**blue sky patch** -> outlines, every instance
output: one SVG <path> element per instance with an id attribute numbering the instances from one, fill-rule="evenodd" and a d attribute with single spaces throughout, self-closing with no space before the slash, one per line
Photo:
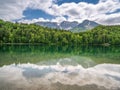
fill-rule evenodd
<path id="1" fill-rule="evenodd" d="M 49 19 L 47 18 L 52 19 L 55 17 L 51 15 L 50 15 L 43 11 L 42 10 L 34 9 L 27 8 L 23 13 L 23 15 L 26 17 L 23 19 L 35 19 L 40 18 Z"/>
<path id="2" fill-rule="evenodd" d="M 89 3 L 96 4 L 100 1 L 98 0 L 73 0 L 75 1 L 71 0 L 58 0 L 57 4 L 60 5 L 64 3 L 69 3 L 73 2 L 77 3 L 81 2 L 85 2 Z"/>

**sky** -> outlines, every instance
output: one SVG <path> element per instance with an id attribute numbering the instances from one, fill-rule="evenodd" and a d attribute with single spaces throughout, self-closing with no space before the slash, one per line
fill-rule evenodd
<path id="1" fill-rule="evenodd" d="M 101 24 L 108 25 L 116 25 L 120 24 L 120 0 L 0 0 L 0 19 L 4 19 L 3 20 L 27 23 L 33 23 L 41 21 L 59 22 L 57 23 L 59 23 L 63 21 L 74 21 L 81 22 L 87 19 L 88 20 L 94 21 Z"/>

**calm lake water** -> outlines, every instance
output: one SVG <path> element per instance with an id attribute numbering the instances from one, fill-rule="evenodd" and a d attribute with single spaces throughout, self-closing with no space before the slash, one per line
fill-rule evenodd
<path id="1" fill-rule="evenodd" d="M 111 46 L 107 47 L 99 46 L 81 46 L 77 47 L 69 46 L 61 46 L 63 47 L 57 46 L 42 46 L 35 45 L 37 46 L 27 45 L 2 45 L 4 46 L 0 46 L 0 90 L 120 90 L 120 46 Z"/>

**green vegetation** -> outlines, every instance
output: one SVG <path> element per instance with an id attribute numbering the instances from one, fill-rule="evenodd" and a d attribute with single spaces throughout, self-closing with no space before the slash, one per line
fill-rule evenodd
<path id="1" fill-rule="evenodd" d="M 90 44 L 109 44 L 120 45 L 120 27 L 119 25 L 113 26 L 99 26 L 91 30 L 85 31 L 87 32 L 73 33 L 69 31 L 53 29 L 45 27 L 43 27 L 33 24 L 25 24 L 15 23 L 7 22 L 0 20 L 0 42 L 1 44 L 6 43 L 27 43 L 31 44 L 32 43 L 41 44 L 58 45 L 67 45 L 65 44 L 72 45 Z"/>
<path id="2" fill-rule="evenodd" d="M 75 29 L 71 29 L 70 31 L 75 33 L 84 32 L 88 30 L 89 29 L 81 28 L 73 28 Z"/>

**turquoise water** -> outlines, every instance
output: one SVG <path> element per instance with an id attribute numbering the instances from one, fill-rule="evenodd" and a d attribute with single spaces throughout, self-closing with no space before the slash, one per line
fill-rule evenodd
<path id="1" fill-rule="evenodd" d="M 45 63 L 50 64 L 54 64 L 63 59 L 63 62 L 64 63 L 66 63 L 66 59 L 65 61 L 64 59 L 69 58 L 67 59 L 72 59 L 72 62 L 82 65 L 85 67 L 87 66 L 82 63 L 89 61 L 88 62 L 88 63 L 90 62 L 94 64 L 94 65 L 102 63 L 109 63 L 116 64 L 120 64 L 120 47 L 118 46 L 105 47 L 99 46 L 83 46 L 75 47 L 65 46 L 61 47 L 57 46 L 30 46 L 26 45 L 14 46 L 9 46 L 5 45 L 0 47 L 0 66 L 8 65 L 13 64 L 25 63 L 40 64 Z"/>
<path id="2" fill-rule="evenodd" d="M 57 46 L 47 46 L 39 45 L 41 46 L 35 45 L 3 45 L 1 46 L 0 47 L 0 90 L 52 90 L 119 90 L 120 88 L 120 47 L 118 46 L 111 46 L 107 47 L 99 46 L 77 46 L 79 47 L 71 46 L 61 46 L 63 47 Z"/>

